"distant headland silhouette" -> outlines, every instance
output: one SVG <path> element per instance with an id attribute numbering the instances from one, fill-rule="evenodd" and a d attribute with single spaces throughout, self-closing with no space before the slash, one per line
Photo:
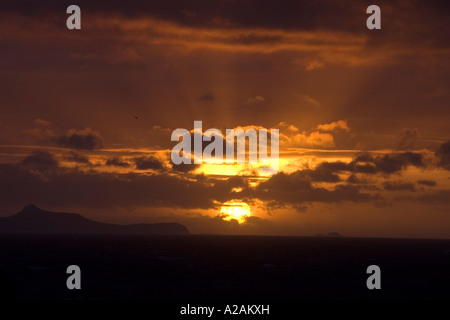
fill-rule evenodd
<path id="1" fill-rule="evenodd" d="M 189 234 L 188 229 L 183 225 L 176 223 L 137 224 L 121 225 L 97 222 L 88 219 L 77 213 L 60 213 L 43 210 L 32 204 L 28 204 L 19 212 L 9 217 L 4 217 L 0 218 L 0 233 L 29 233 L 52 234 L 133 234 L 138 235 L 142 234 L 155 235 L 159 234 L 170 235 L 178 235 Z"/>

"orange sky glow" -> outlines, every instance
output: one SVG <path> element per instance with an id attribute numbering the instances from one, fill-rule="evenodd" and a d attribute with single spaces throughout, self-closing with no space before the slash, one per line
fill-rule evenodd
<path id="1" fill-rule="evenodd" d="M 94 220 L 119 223 L 172 221 L 183 223 L 194 233 L 310 235 L 333 232 L 351 236 L 450 238 L 450 76 L 450 50 L 448 36 L 443 30 L 449 30 L 448 12 L 437 4 L 408 1 L 383 1 L 383 29 L 372 32 L 365 27 L 365 5 L 349 1 L 325 5 L 320 1 L 306 1 L 279 8 L 276 15 L 269 6 L 259 3 L 259 10 L 253 10 L 254 2 L 221 1 L 204 3 L 180 3 L 176 10 L 161 2 L 144 3 L 139 14 L 116 3 L 106 7 L 88 2 L 83 3 L 83 28 L 75 33 L 64 28 L 66 16 L 55 9 L 31 6 L 27 15 L 17 4 L 9 3 L 0 12 L 0 69 L 3 75 L 0 80 L 0 216 L 9 216 L 30 202 L 50 210 L 78 212 Z M 279 129 L 279 169 L 275 174 L 262 174 L 259 165 L 210 163 L 174 165 L 169 154 L 177 142 L 171 141 L 171 134 L 177 127 L 192 131 L 195 120 L 203 120 L 203 129 L 216 128 L 224 133 L 227 128 Z"/>

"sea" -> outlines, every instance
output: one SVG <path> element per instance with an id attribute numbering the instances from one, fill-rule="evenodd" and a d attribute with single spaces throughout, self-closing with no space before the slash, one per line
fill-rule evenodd
<path id="1" fill-rule="evenodd" d="M 1 301 L 48 302 L 71 302 L 96 301 L 107 304 L 139 302 L 150 308 L 165 306 L 174 314 L 179 314 L 182 306 L 221 305 L 253 304 L 290 306 L 294 308 L 323 301 L 364 302 L 395 301 L 450 301 L 450 240 L 422 239 L 400 239 L 321 237 L 251 236 L 205 235 L 159 236 L 101 235 L 23 235 L 0 235 L 0 287 Z M 66 270 L 74 264 L 80 268 L 80 289 L 67 289 L 67 279 L 72 275 Z M 379 288 L 368 288 L 369 266 L 377 266 L 379 270 Z"/>

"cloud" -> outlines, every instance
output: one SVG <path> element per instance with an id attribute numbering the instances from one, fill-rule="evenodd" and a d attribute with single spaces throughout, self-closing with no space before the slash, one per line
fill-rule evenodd
<path id="1" fill-rule="evenodd" d="M 30 140 L 30 143 L 36 143 L 42 145 L 54 146 L 78 150 L 91 150 L 103 148 L 103 139 L 98 132 L 95 131 L 88 127 L 80 130 L 74 129 L 70 129 L 65 132 L 51 128 L 51 122 L 38 118 L 33 122 L 37 125 L 33 128 L 23 130 L 27 137 L 26 138 Z"/>
<path id="2" fill-rule="evenodd" d="M 31 154 L 26 157 L 22 160 L 21 164 L 31 169 L 43 170 L 47 170 L 57 168 L 58 166 L 58 162 L 52 154 L 45 150 L 34 150 Z"/>
<path id="3" fill-rule="evenodd" d="M 312 203 L 371 202 L 375 205 L 383 202 L 385 193 L 395 191 L 417 191 L 413 183 L 396 180 L 382 182 L 383 190 L 373 187 L 377 177 L 360 179 L 360 175 L 390 175 L 404 169 L 411 165 L 419 167 L 423 166 L 420 155 L 408 152 L 387 154 L 378 156 L 366 153 L 358 155 L 348 163 L 340 161 L 319 163 L 314 169 L 304 169 L 289 173 L 280 172 L 254 186 L 249 184 L 248 178 L 237 176 L 217 178 L 191 173 L 199 165 L 173 166 L 172 171 L 165 170 L 162 162 L 154 156 L 144 156 L 132 158 L 127 162 L 118 157 L 108 158 L 107 164 L 119 167 L 129 167 L 131 163 L 143 162 L 141 168 L 151 168 L 157 171 L 151 174 L 144 174 L 137 172 L 106 172 L 91 170 L 85 172 L 77 168 L 59 167 L 55 157 L 47 151 L 35 150 L 19 164 L 4 164 L 0 166 L 0 202 L 4 200 L 7 205 L 21 205 L 25 202 L 36 202 L 52 206 L 69 206 L 105 208 L 116 207 L 137 207 L 141 206 L 208 209 L 217 208 L 218 204 L 236 198 L 238 189 L 240 199 L 261 200 L 268 209 L 289 207 L 302 212 Z M 72 158 L 83 164 L 87 159 L 75 152 L 65 153 L 65 158 Z M 416 183 L 432 186 L 433 182 L 425 180 Z M 174 175 L 173 172 L 189 172 L 189 175 Z M 366 166 L 372 170 L 360 169 Z"/>
<path id="4" fill-rule="evenodd" d="M 172 169 L 177 172 L 184 172 L 182 173 L 192 172 L 201 166 L 198 164 L 186 164 L 182 163 L 178 165 L 172 164 Z"/>
<path id="5" fill-rule="evenodd" d="M 264 97 L 260 96 L 254 96 L 256 97 L 249 98 L 246 102 L 246 104 L 250 105 L 252 104 L 263 103 L 267 100 Z"/>
<path id="6" fill-rule="evenodd" d="M 418 180 L 417 182 L 418 184 L 427 186 L 432 187 L 436 186 L 438 184 L 435 181 L 431 180 Z"/>
<path id="7" fill-rule="evenodd" d="M 378 157 L 374 159 L 375 164 L 378 169 L 382 172 L 387 173 L 392 173 L 397 172 L 405 168 L 410 165 L 417 167 L 424 167 L 423 158 L 421 154 L 409 152 L 394 154 L 390 154 Z"/>
<path id="8" fill-rule="evenodd" d="M 47 127 L 51 126 L 51 122 L 50 121 L 46 121 L 40 118 L 38 118 L 34 120 L 34 123 L 39 126 L 46 127 Z"/>
<path id="9" fill-rule="evenodd" d="M 106 160 L 105 165 L 110 166 L 120 167 L 123 168 L 127 168 L 131 166 L 130 163 L 123 161 L 122 161 L 120 157 L 111 157 Z"/>
<path id="10" fill-rule="evenodd" d="M 441 145 L 436 153 L 436 155 L 438 159 L 438 166 L 439 166 L 447 170 L 450 170 L 450 140 L 449 140 Z"/>
<path id="11" fill-rule="evenodd" d="M 320 106 L 320 102 L 317 100 L 313 98 L 309 95 L 297 94 L 296 96 L 306 103 L 317 107 Z"/>
<path id="12" fill-rule="evenodd" d="M 392 174 L 400 171 L 411 165 L 420 168 L 424 168 L 423 155 L 419 153 L 407 152 L 402 153 L 394 153 L 382 155 L 375 157 L 374 158 L 371 154 L 365 153 L 358 155 L 353 159 L 351 163 L 356 173 L 357 172 L 372 174 L 379 173 Z"/>
<path id="13" fill-rule="evenodd" d="M 385 190 L 394 191 L 416 191 L 415 185 L 414 184 L 409 182 L 393 181 L 386 181 L 382 183 Z"/>
<path id="14" fill-rule="evenodd" d="M 23 165 L 5 164 L 0 164 L 0 203 L 4 206 L 21 206 L 25 203 L 32 202 L 47 206 L 69 206 L 99 208 L 126 207 L 166 207 L 187 209 L 191 208 L 206 209 L 216 208 L 218 204 L 232 199 L 231 189 L 245 185 L 241 178 L 235 177 L 225 180 L 221 180 L 202 176 L 186 179 L 179 175 L 161 174 L 146 175 L 137 173 L 114 173 L 90 171 L 86 172 L 76 169 L 50 170 L 39 175 Z M 50 159 L 46 153 L 34 153 L 32 158 L 26 161 L 29 164 L 49 164 L 41 159 Z"/>
<path id="15" fill-rule="evenodd" d="M 287 147 L 296 147 L 317 148 L 335 148 L 334 140 L 333 136 L 327 133 L 313 132 L 309 134 L 302 132 L 304 133 L 299 133 L 292 136 L 287 136 L 280 133 L 280 145 Z"/>
<path id="16" fill-rule="evenodd" d="M 213 101 L 215 98 L 214 94 L 210 92 L 208 93 L 207 93 L 199 97 L 199 100 L 202 101 Z"/>
<path id="17" fill-rule="evenodd" d="M 448 27 L 445 5 L 420 3 L 412 10 L 404 5 L 410 2 L 398 0 L 383 5 L 383 27 L 393 32 L 372 35 L 364 26 L 366 5 L 349 1 L 332 4 L 319 1 L 290 2 L 286 5 L 271 5 L 254 1 L 230 1 L 224 6 L 222 1 L 179 3 L 180 10 L 173 10 L 174 5 L 157 2 L 125 6 L 106 4 L 102 1 L 84 4 L 90 15 L 83 25 L 89 32 L 89 37 L 78 33 L 67 34 L 66 30 L 58 28 L 62 20 L 48 4 L 32 9 L 35 16 L 43 19 L 30 19 L 23 8 L 10 3 L 6 5 L 2 19 L 10 32 L 2 34 L 1 40 L 42 46 L 42 42 L 35 38 L 35 32 L 48 34 L 45 44 L 54 40 L 58 42 L 68 38 L 71 44 L 63 54 L 69 56 L 75 53 L 77 58 L 97 62 L 116 63 L 146 59 L 149 52 L 163 50 L 187 54 L 193 51 L 270 54 L 282 52 L 299 55 L 306 70 L 339 65 L 352 66 L 384 66 L 389 64 L 418 63 L 432 65 L 447 65 L 448 48 L 439 44 L 446 43 L 445 33 L 440 32 Z M 186 11 L 195 14 L 195 19 Z M 93 46 L 101 41 L 101 46 Z M 417 21 L 413 26 L 410 21 Z M 81 60 L 80 65 L 87 65 Z M 427 24 L 427 28 L 419 27 Z"/>
<path id="18" fill-rule="evenodd" d="M 72 162 L 84 164 L 88 164 L 90 165 L 91 163 L 88 157 L 82 154 L 73 151 L 69 151 L 71 152 L 66 153 L 64 157 L 65 160 Z"/>
<path id="19" fill-rule="evenodd" d="M 103 140 L 100 135 L 96 132 L 89 128 L 86 128 L 82 130 L 76 130 L 74 129 L 68 130 L 66 134 L 59 136 L 54 137 L 53 140 L 58 146 L 67 148 L 85 150 L 91 150 L 98 149 L 103 147 Z"/>
<path id="20" fill-rule="evenodd" d="M 141 170 L 146 170 L 150 169 L 155 170 L 160 170 L 164 168 L 163 164 L 160 160 L 153 156 L 141 156 L 133 159 L 133 161 L 136 165 L 136 169 Z"/>
<path id="21" fill-rule="evenodd" d="M 328 133 L 322 133 L 318 131 L 315 131 L 308 134 L 306 131 L 300 132 L 298 128 L 292 125 L 288 125 L 288 124 L 284 122 L 280 122 L 278 126 L 280 131 L 279 138 L 280 145 L 286 148 L 290 147 L 307 148 L 327 148 L 327 149 L 335 147 L 334 140 L 333 136 Z"/>
<path id="22" fill-rule="evenodd" d="M 298 207 L 304 210 L 303 204 L 315 202 L 335 203 L 347 201 L 354 202 L 365 202 L 379 198 L 379 196 L 361 192 L 360 187 L 354 185 L 342 184 L 335 185 L 334 189 L 331 190 L 320 187 L 313 187 L 310 177 L 301 171 L 296 172 L 290 173 L 280 172 L 263 182 L 253 189 L 248 189 L 241 192 L 242 194 L 251 198 L 256 198 L 266 202 L 268 206 L 284 206 L 289 205 L 295 208 Z"/>
<path id="23" fill-rule="evenodd" d="M 368 36 L 362 33 L 358 34 L 352 32 L 329 30 L 287 30 L 280 28 L 234 27 L 203 25 L 187 25 L 177 22 L 145 16 L 137 17 L 126 17 L 117 13 L 107 16 L 92 13 L 89 20 L 85 25 L 95 39 L 105 39 L 104 33 L 108 31 L 108 40 L 102 44 L 104 48 L 96 48 L 92 46 L 92 41 L 82 39 L 81 35 L 71 34 L 69 39 L 80 44 L 67 55 L 81 63 L 99 62 L 113 64 L 141 62 L 146 53 L 152 49 L 167 48 L 184 53 L 196 50 L 207 50 L 219 52 L 250 53 L 261 53 L 268 54 L 282 51 L 304 53 L 308 54 L 310 60 L 322 61 L 328 65 L 342 64 L 347 65 L 371 65 L 389 61 L 393 55 L 388 55 L 386 50 L 365 51 L 368 44 Z M 65 32 L 55 28 L 51 18 L 39 23 L 29 22 L 31 27 L 24 29 L 19 16 L 9 16 L 10 21 L 3 19 L 10 27 L 15 35 L 23 41 L 28 40 L 31 44 L 33 40 L 32 33 L 27 29 L 51 33 L 53 39 L 63 39 L 69 35 Z M 390 50 L 402 51 L 402 47 Z M 120 35 L 127 34 L 126 40 Z M 9 40 L 7 36 L 1 38 Z M 326 54 L 333 51 L 333 55 Z"/>
<path id="24" fill-rule="evenodd" d="M 356 174 L 351 174 L 347 179 L 347 183 L 356 184 L 358 184 L 362 182 L 358 177 Z"/>
<path id="25" fill-rule="evenodd" d="M 287 124 L 286 122 L 280 122 L 278 126 L 281 129 L 283 129 L 283 131 L 287 131 L 291 133 L 298 133 L 300 130 L 296 126 Z"/>
<path id="26" fill-rule="evenodd" d="M 335 162 L 323 162 L 318 165 L 310 174 L 314 181 L 335 182 L 339 182 L 340 180 L 339 176 L 335 173 L 346 171 L 352 171 L 351 165 L 340 161 Z"/>
<path id="27" fill-rule="evenodd" d="M 349 128 L 347 124 L 347 121 L 343 120 L 340 120 L 327 124 L 318 125 L 317 128 L 318 130 L 327 132 L 331 132 L 339 129 L 345 131 L 349 131 Z"/>
<path id="28" fill-rule="evenodd" d="M 405 150 L 412 149 L 420 135 L 418 129 L 416 128 L 403 128 L 400 133 L 401 137 L 398 143 L 398 149 L 401 150 Z"/>
<path id="29" fill-rule="evenodd" d="M 308 71 L 310 71 L 323 68 L 325 66 L 324 63 L 321 62 L 316 60 L 313 60 L 306 63 L 305 68 Z"/>
<path id="30" fill-rule="evenodd" d="M 310 183 L 315 182 L 322 182 L 337 183 L 342 181 L 340 174 L 345 173 L 350 173 L 347 179 L 348 183 L 356 184 L 365 182 L 356 175 L 360 174 L 374 175 L 379 174 L 393 174 L 405 169 L 410 165 L 421 168 L 426 166 L 422 161 L 422 155 L 417 153 L 406 152 L 404 153 L 395 153 L 378 156 L 375 157 L 368 153 L 363 153 L 356 156 L 352 161 L 348 163 L 340 161 L 330 162 L 325 161 L 320 163 L 313 169 L 306 169 L 298 170 L 293 173 L 297 178 L 302 177 L 303 181 Z M 386 182 L 386 189 L 394 190 L 395 187 L 403 187 L 395 182 Z"/>
<path id="31" fill-rule="evenodd" d="M 274 175 L 254 188 L 248 188 L 242 191 L 240 195 L 265 201 L 268 206 L 278 207 L 289 206 L 303 210 L 306 204 L 316 202 L 332 203 L 345 202 L 373 202 L 374 206 L 384 202 L 383 195 L 379 193 L 380 189 L 372 182 L 359 178 L 357 174 L 378 175 L 376 174 L 388 175 L 393 174 L 405 169 L 409 166 L 425 167 L 421 154 L 409 152 L 402 153 L 394 153 L 376 156 L 366 153 L 357 155 L 351 162 L 347 163 L 341 161 L 333 162 L 321 162 L 313 169 L 304 169 L 289 173 L 281 172 Z M 415 183 L 398 181 L 386 181 L 382 183 L 384 191 L 416 191 Z M 343 180 L 341 175 L 348 176 L 347 181 Z M 327 188 L 323 187 L 324 182 L 329 184 Z"/>

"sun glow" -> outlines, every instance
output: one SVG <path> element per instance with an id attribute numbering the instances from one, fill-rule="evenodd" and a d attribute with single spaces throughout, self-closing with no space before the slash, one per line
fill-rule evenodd
<path id="1" fill-rule="evenodd" d="M 219 214 L 223 219 L 224 220 L 229 221 L 234 219 L 241 223 L 245 222 L 245 219 L 251 215 L 251 211 L 249 206 L 247 203 L 237 200 L 230 200 L 232 201 L 224 202 L 220 210 Z"/>

